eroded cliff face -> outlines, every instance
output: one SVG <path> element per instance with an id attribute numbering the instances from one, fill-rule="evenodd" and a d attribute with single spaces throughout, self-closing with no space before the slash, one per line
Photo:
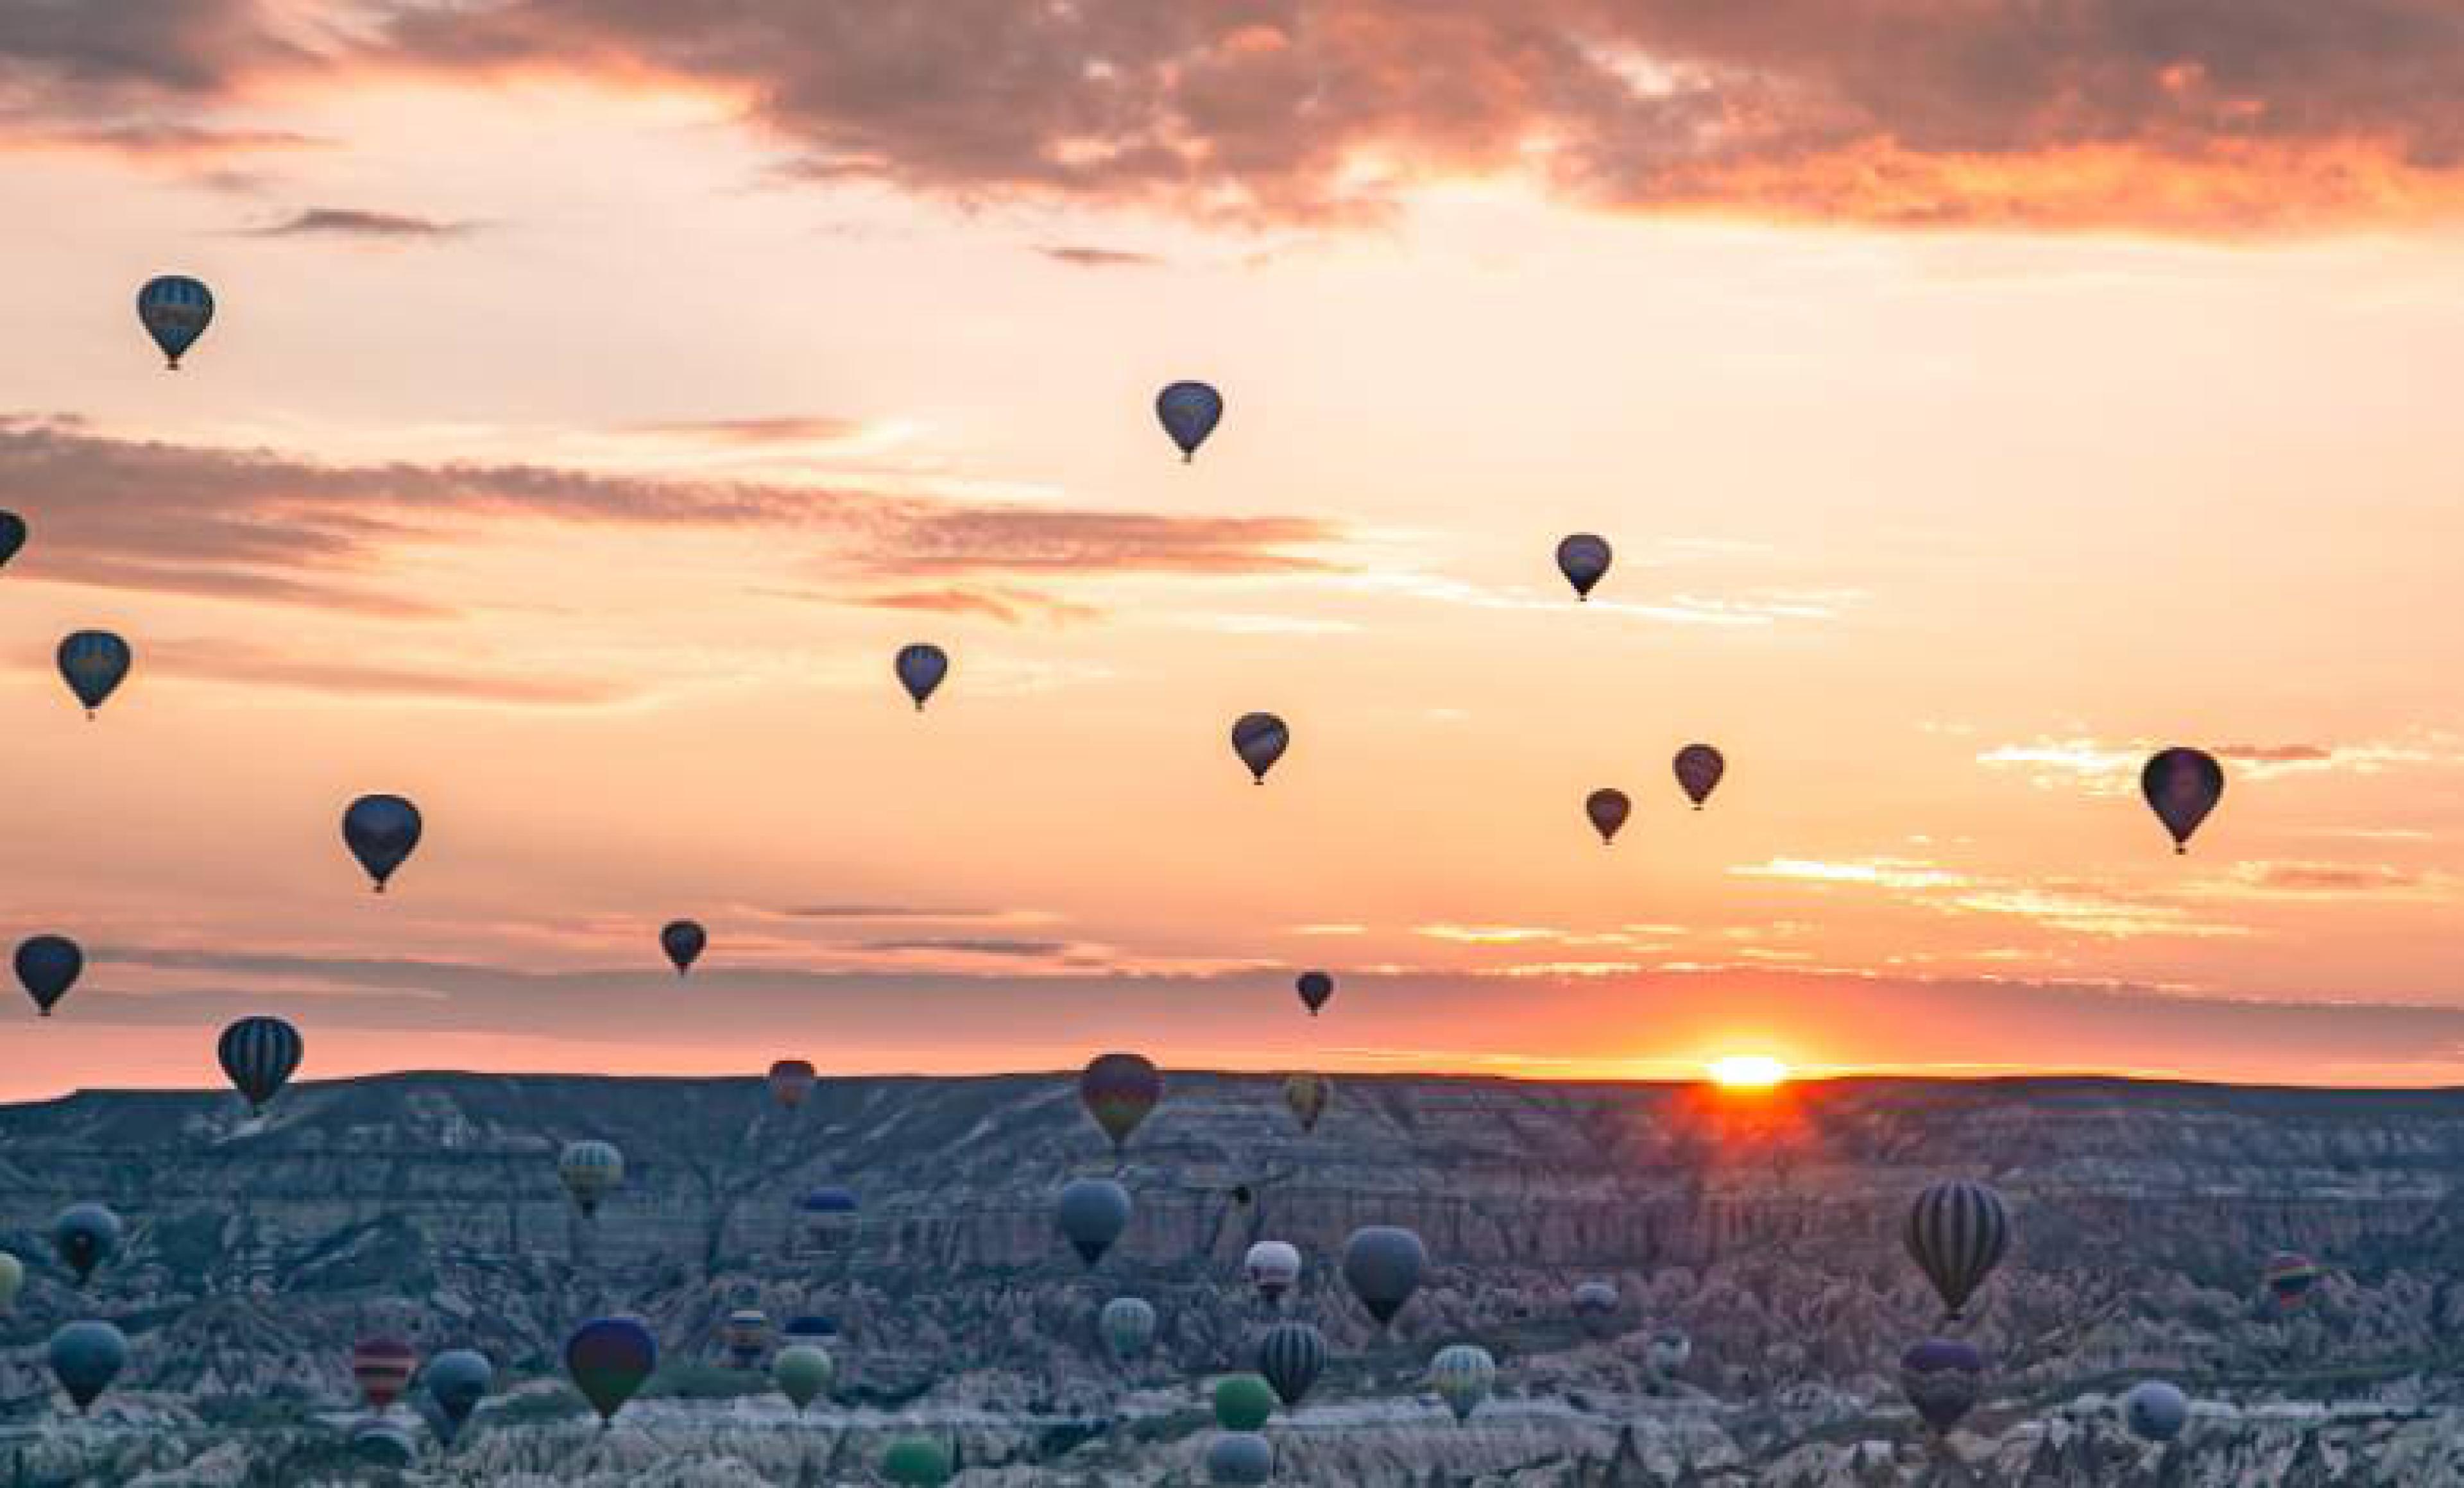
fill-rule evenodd
<path id="1" fill-rule="evenodd" d="M 0 1111 L 0 1239 L 30 1261 L 30 1283 L 0 1334 L 0 1482 L 345 1482 L 349 1345 L 371 1330 L 489 1351 L 507 1385 L 450 1460 L 468 1481 L 858 1482 L 889 1438 L 919 1425 L 956 1438 L 973 1482 L 1198 1482 L 1208 1378 L 1244 1367 L 1268 1317 L 1238 1277 L 1247 1244 L 1268 1236 L 1299 1244 L 1309 1270 L 1285 1310 L 1319 1324 L 1337 1353 L 1307 1410 L 1278 1427 L 1283 1482 L 1896 1483 L 1934 1480 L 1953 1451 L 1989 1481 L 2040 1483 L 2464 1482 L 2464 1440 L 2447 1351 L 2464 1306 L 2455 1294 L 2464 1095 L 2273 1091 L 2082 1081 L 1833 1083 L 1747 1099 L 1680 1087 L 1534 1084 L 1453 1079 L 1346 1079 L 1314 1135 L 1300 1134 L 1269 1079 L 1178 1073 L 1120 1162 L 1078 1108 L 1070 1076 L 825 1081 L 801 1111 L 777 1109 L 759 1082 L 411 1076 L 298 1087 L 255 1124 L 226 1095 L 98 1094 Z M 1891 1379 L 1898 1349 L 1939 1320 L 1897 1238 L 1906 1198 L 1926 1181 L 1951 1174 L 1990 1179 L 2013 1201 L 2017 1243 L 1969 1332 L 1997 1363 L 1991 1400 L 1946 1448 L 1919 1440 Z M 655 1324 L 682 1396 L 656 1393 L 599 1433 L 554 1378 L 556 1348 L 576 1321 L 621 1309 Z M 832 1319 L 841 1375 L 833 1402 L 798 1420 L 752 1376 L 719 1368 L 718 1325 L 743 1305 Z M 1364 1223 L 1408 1224 L 1428 1241 L 1434 1271 L 1393 1332 L 1375 1330 L 1332 1276 L 1342 1236 Z M 64 1423 L 39 1354 L 58 1322 L 94 1314 L 118 1320 L 134 1344 L 129 1370 L 90 1423 Z M 1071 1175 L 1117 1174 L 1137 1198 L 1129 1236 L 1090 1277 L 1053 1234 L 1051 1195 Z M 2170 1454 L 2142 1450 L 2120 1431 L 2104 1397 L 2151 1373 L 2176 1379 L 2209 1407 Z M 80 1199 L 110 1203 L 130 1225 L 128 1248 L 81 1294 L 49 1257 L 50 1216 Z M 1499 1396 L 1462 1429 L 1419 1386 L 1429 1351 L 1460 1338 L 1485 1343 L 1501 1362 Z M 625 1149 L 627 1184 L 585 1224 L 557 1186 L 557 1149 L 586 1135 Z M 1120 1292 L 1147 1297 L 1162 1317 L 1154 1356 L 1126 1369 L 1101 1356 L 1091 1317 Z M 2271 1248 L 2303 1249 L 2336 1267 L 2309 1306 L 2286 1313 L 2256 1299 L 2255 1267 Z M 1574 1329 L 1566 1294 L 1593 1277 L 1617 1283 L 1627 1332 L 1601 1343 Z M 1696 1348 L 1674 1379 L 1652 1372 L 1640 1328 L 1683 1326 Z M 862 1196 L 853 1220 L 802 1215 L 795 1199 L 827 1182 Z"/>

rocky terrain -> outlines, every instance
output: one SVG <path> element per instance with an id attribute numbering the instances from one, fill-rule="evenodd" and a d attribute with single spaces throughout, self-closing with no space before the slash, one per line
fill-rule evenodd
<path id="1" fill-rule="evenodd" d="M 0 1244 L 26 1259 L 28 1283 L 0 1328 L 0 1484 L 864 1484 L 887 1440 L 923 1431 L 957 1446 L 964 1484 L 1200 1483 L 1213 1378 L 1244 1368 L 1266 1317 L 1239 1273 L 1253 1239 L 1293 1240 L 1309 1267 L 1285 1309 L 1323 1327 L 1336 1357 L 1303 1409 L 1273 1425 L 1280 1482 L 1436 1484 L 2464 1484 L 2464 1391 L 2455 1373 L 2464 1239 L 2464 1092 L 2311 1092 L 2082 1080 L 1826 1082 L 1756 1096 L 1667 1085 L 1556 1084 L 1429 1077 L 1347 1078 L 1314 1134 L 1301 1134 L 1271 1078 L 1179 1073 L 1119 1161 L 1078 1107 L 1073 1075 L 824 1081 L 802 1110 L 775 1106 L 760 1081 L 409 1075 L 295 1087 L 258 1121 L 231 1095 L 96 1092 L 0 1111 Z M 1944 1443 L 1918 1430 L 1895 1381 L 1900 1348 L 1939 1325 L 1940 1307 L 1900 1250 L 1899 1218 L 1915 1190 L 1944 1175 L 1988 1179 L 2011 1200 L 2016 1241 L 1964 1332 L 1995 1363 L 1986 1403 Z M 499 1387 L 458 1443 L 401 1474 L 353 1463 L 350 1346 L 373 1331 L 489 1353 Z M 758 1373 L 726 1368 L 718 1327 L 737 1306 L 832 1320 L 838 1386 L 800 1418 Z M 607 1312 L 639 1313 L 662 1340 L 663 1372 L 605 1433 L 561 1378 L 557 1350 L 575 1323 Z M 1426 1238 L 1434 1271 L 1390 1333 L 1375 1329 L 1332 1271 L 1344 1235 L 1366 1223 L 1407 1224 Z M 43 1365 L 51 1330 L 79 1316 L 112 1319 L 132 1341 L 128 1370 L 84 1420 L 72 1413 Z M 1111 1174 L 1136 1195 L 1128 1236 L 1090 1276 L 1053 1232 L 1052 1195 L 1071 1176 Z M 81 1290 L 51 1254 L 51 1216 L 91 1199 L 128 1221 L 127 1246 Z M 1501 1365 L 1496 1395 L 1459 1428 L 1420 1380 L 1430 1352 L 1461 1339 L 1486 1345 Z M 2160 1451 L 2123 1431 L 2112 1399 L 2150 1376 L 2179 1383 L 2197 1402 L 2190 1430 Z M 585 1223 L 558 1185 L 556 1151 L 584 1136 L 624 1149 L 627 1183 Z M 1153 1354 L 1125 1368 L 1103 1354 L 1092 1323 L 1105 1299 L 1128 1292 L 1152 1301 L 1162 1320 Z M 2257 1287 L 2259 1262 L 2278 1247 L 2309 1252 L 2330 1269 L 2306 1306 L 2279 1309 Z M 1624 1302 L 1617 1334 L 1594 1340 L 1576 1328 L 1567 1295 L 1586 1279 L 1613 1280 Z M 795 1201 L 823 1183 L 862 1196 L 853 1219 L 805 1216 Z M 1651 1368 L 1646 1333 L 1683 1327 L 1695 1346 L 1673 1374 Z"/>

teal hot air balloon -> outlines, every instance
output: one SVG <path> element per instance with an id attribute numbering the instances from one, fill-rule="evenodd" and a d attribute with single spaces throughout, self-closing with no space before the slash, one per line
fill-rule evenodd
<path id="1" fill-rule="evenodd" d="M 214 299 L 205 283 L 186 275 L 161 275 L 147 281 L 139 292 L 136 304 L 141 324 L 165 357 L 167 370 L 179 370 L 180 359 L 207 330 L 214 314 Z"/>
<path id="2" fill-rule="evenodd" d="M 0 1251 L 0 1316 L 11 1311 L 23 1285 L 25 1274 L 23 1264 L 13 1253 Z"/>
<path id="3" fill-rule="evenodd" d="M 594 1216 L 602 1200 L 624 1183 L 625 1162 L 621 1151 L 611 1144 L 590 1138 L 568 1143 L 559 1154 L 558 1169 L 560 1179 L 585 1218 Z"/>
<path id="4" fill-rule="evenodd" d="M 569 1377 L 606 1427 L 657 1368 L 658 1350 L 655 1338 L 640 1320 L 628 1317 L 610 1317 L 588 1321 L 571 1335 L 564 1347 L 564 1362 Z"/>
<path id="5" fill-rule="evenodd" d="M 52 1371 L 81 1415 L 110 1385 L 125 1366 L 128 1348 L 126 1338 L 118 1327 L 106 1322 L 91 1320 L 71 1323 L 58 1329 L 50 1340 L 48 1355 Z"/>
<path id="6" fill-rule="evenodd" d="M 940 646 L 923 642 L 903 646 L 894 657 L 893 669 L 900 684 L 910 696 L 917 711 L 923 711 L 927 701 L 945 680 L 950 669 L 949 656 Z"/>
<path id="7" fill-rule="evenodd" d="M 371 878 L 375 892 L 383 893 L 390 878 L 417 847 L 425 825 L 419 809 L 407 799 L 387 793 L 359 797 L 345 810 L 341 829 L 346 847 Z"/>
<path id="8" fill-rule="evenodd" d="M 23 988 L 37 1006 L 41 1017 L 49 1018 L 55 1005 L 72 989 L 83 970 L 84 958 L 80 948 L 70 938 L 55 934 L 40 934 L 21 942 L 14 954 L 14 971 Z"/>
<path id="9" fill-rule="evenodd" d="M 885 1451 L 881 1462 L 881 1475 L 889 1482 L 906 1488 L 935 1488 L 949 1481 L 956 1470 L 949 1451 L 938 1442 L 927 1437 L 911 1436 L 892 1441 Z"/>
<path id="10" fill-rule="evenodd" d="M 825 1347 L 813 1343 L 797 1343 L 783 1347 L 772 1358 L 772 1381 L 800 1413 L 815 1399 L 829 1389 L 835 1374 L 834 1360 Z"/>
<path id="11" fill-rule="evenodd" d="M 1267 773 L 1286 753 L 1290 739 L 1289 730 L 1283 720 L 1273 713 L 1260 711 L 1244 714 L 1235 722 L 1231 733 L 1231 742 L 1236 755 L 1253 775 L 1253 782 L 1262 786 Z"/>
<path id="12" fill-rule="evenodd" d="M 23 547 L 28 536 L 28 529 L 24 519 L 14 512 L 0 510 L 0 568 L 5 568 Z"/>
<path id="13" fill-rule="evenodd" d="M 1611 546 L 1605 539 L 1591 534 L 1573 534 L 1562 539 L 1556 550 L 1556 559 L 1561 572 L 1573 587 L 1581 601 L 1587 601 L 1590 593 L 1609 570 L 1612 560 Z"/>
<path id="14" fill-rule="evenodd" d="M 123 1224 L 113 1211 L 98 1202 L 74 1204 L 61 1212 L 54 1221 L 53 1239 L 55 1252 L 81 1286 L 88 1281 L 96 1269 L 112 1258 L 120 1249 L 123 1234 Z"/>
<path id="15" fill-rule="evenodd" d="M 110 631 L 81 630 L 66 636 L 57 646 L 56 663 L 61 675 L 91 719 L 124 680 L 133 666 L 133 653 L 127 642 Z"/>
<path id="16" fill-rule="evenodd" d="M 680 977 L 686 974 L 707 947 L 708 939 L 706 930 L 697 922 L 680 919 L 665 925 L 658 934 L 662 949 Z"/>
<path id="17" fill-rule="evenodd" d="M 1257 1352 L 1257 1372 L 1266 1380 L 1287 1411 L 1296 1409 L 1323 1371 L 1328 1358 L 1328 1346 L 1322 1332 L 1307 1323 L 1288 1321 L 1276 1324 L 1262 1336 Z"/>
<path id="18" fill-rule="evenodd" d="M 1272 1446 L 1265 1436 L 1252 1433 L 1236 1432 L 1218 1434 L 1209 1444 L 1203 1460 L 1210 1483 L 1217 1485 L 1263 1485 L 1272 1481 L 1275 1459 Z"/>
<path id="19" fill-rule="evenodd" d="M 1354 1231 L 1345 1244 L 1340 1264 L 1343 1276 L 1359 1302 L 1380 1326 L 1388 1325 L 1417 1290 L 1427 1264 L 1426 1248 L 1415 1232 L 1397 1226 L 1367 1226 Z"/>
<path id="20" fill-rule="evenodd" d="M 1440 1350 L 1432 1361 L 1428 1375 L 1430 1385 L 1460 1423 L 1463 1423 L 1491 1393 L 1497 1371 L 1495 1361 L 1487 1350 L 1476 1345 L 1457 1344 Z"/>
<path id="21" fill-rule="evenodd" d="M 1218 1425 L 1225 1431 L 1243 1433 L 1259 1431 L 1270 1418 L 1278 1403 L 1273 1388 L 1264 1377 L 1253 1372 L 1227 1376 L 1218 1381 L 1211 1394 L 1212 1409 Z"/>
<path id="22" fill-rule="evenodd" d="M 1125 1230 L 1133 1214 L 1132 1196 L 1122 1185 L 1110 1179 L 1083 1178 L 1070 1181 L 1062 1189 L 1056 1207 L 1057 1226 L 1089 1269 L 1094 1267 Z"/>
<path id="23" fill-rule="evenodd" d="M 1153 1305 L 1140 1298 L 1124 1296 L 1112 1299 L 1105 1304 L 1099 1316 L 1099 1329 L 1109 1351 L 1117 1362 L 1127 1364 L 1143 1355 L 1153 1344 L 1157 1328 L 1157 1315 Z"/>
<path id="24" fill-rule="evenodd" d="M 419 1380 L 436 1406 L 440 1435 L 449 1443 L 454 1439 L 492 1388 L 494 1375 L 491 1360 L 475 1350 L 461 1348 L 441 1351 L 430 1359 L 421 1372 Z"/>
<path id="25" fill-rule="evenodd" d="M 296 1072 L 304 1055 L 304 1042 L 295 1027 L 281 1018 L 258 1016 L 241 1018 L 224 1028 L 217 1044 L 218 1060 L 227 1077 L 250 1104 L 252 1115 L 259 1115 Z"/>
<path id="26" fill-rule="evenodd" d="M 1225 405 L 1220 393 L 1208 383 L 1193 381 L 1178 381 L 1160 389 L 1155 402 L 1155 413 L 1169 437 L 1182 454 L 1186 464 L 1219 425 Z"/>

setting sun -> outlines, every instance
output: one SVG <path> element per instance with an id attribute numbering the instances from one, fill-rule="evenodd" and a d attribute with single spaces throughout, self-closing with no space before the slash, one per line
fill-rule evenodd
<path id="1" fill-rule="evenodd" d="M 1710 1061 L 1705 1067 L 1710 1081 L 1724 1087 L 1740 1088 L 1763 1088 L 1782 1083 L 1792 1073 L 1786 1063 L 1770 1056 L 1745 1055 L 1724 1057 Z"/>

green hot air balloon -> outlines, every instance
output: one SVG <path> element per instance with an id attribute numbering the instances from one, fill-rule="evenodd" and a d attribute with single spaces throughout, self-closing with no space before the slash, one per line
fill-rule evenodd
<path id="1" fill-rule="evenodd" d="M 24 1266 L 13 1253 L 0 1252 L 0 1315 L 11 1310 L 17 1296 L 22 1288 L 24 1278 Z"/>
<path id="2" fill-rule="evenodd" d="M 1473 1345 L 1457 1344 L 1441 1349 L 1433 1359 L 1429 1370 L 1429 1384 L 1462 1424 L 1488 1397 L 1497 1374 L 1496 1362 L 1486 1349 Z"/>
<path id="3" fill-rule="evenodd" d="M 910 1436 L 892 1442 L 884 1453 L 880 1473 L 890 1483 L 918 1488 L 936 1488 L 954 1477 L 955 1468 L 949 1452 L 937 1442 L 928 1438 Z"/>
<path id="4" fill-rule="evenodd" d="M 815 1399 L 829 1389 L 835 1375 L 834 1359 L 825 1349 L 816 1344 L 799 1343 L 781 1348 L 772 1361 L 772 1378 L 779 1390 L 801 1412 Z"/>
<path id="5" fill-rule="evenodd" d="M 1276 1393 L 1266 1379 L 1257 1373 L 1242 1373 L 1224 1377 L 1216 1384 L 1212 1396 L 1212 1406 L 1218 1425 L 1225 1432 L 1251 1433 L 1261 1430 L 1271 1417 L 1278 1404 Z"/>
<path id="6" fill-rule="evenodd" d="M 1117 1362 L 1126 1364 L 1144 1354 L 1153 1343 L 1157 1329 L 1157 1315 L 1153 1305 L 1139 1297 L 1116 1297 L 1106 1303 L 1099 1317 L 1099 1330 L 1110 1352 Z"/>

